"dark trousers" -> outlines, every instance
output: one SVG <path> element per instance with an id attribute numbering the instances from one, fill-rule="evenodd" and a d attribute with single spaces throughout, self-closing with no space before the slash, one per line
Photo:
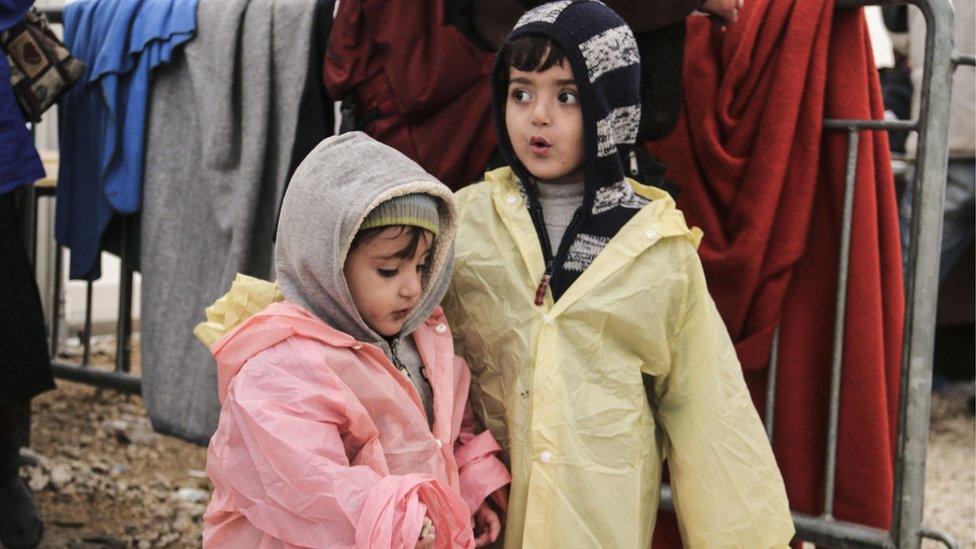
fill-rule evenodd
<path id="1" fill-rule="evenodd" d="M 13 193 L 0 195 L 0 381 L 0 409 L 20 406 L 37 394 L 54 387 L 41 304 L 33 269 L 29 262 Z"/>

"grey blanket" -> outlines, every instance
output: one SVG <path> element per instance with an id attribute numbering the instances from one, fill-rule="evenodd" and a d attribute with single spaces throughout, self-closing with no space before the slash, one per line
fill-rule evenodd
<path id="1" fill-rule="evenodd" d="M 285 184 L 308 63 L 315 0 L 200 0 L 198 10 L 198 33 L 173 63 L 158 71 L 153 82 L 147 136 L 141 249 L 142 263 L 142 299 L 141 340 L 143 394 L 152 424 L 158 431 L 205 444 L 216 427 L 219 413 L 214 362 L 207 349 L 191 335 L 193 326 L 203 319 L 203 309 L 225 292 L 237 271 L 268 279 L 273 271 L 273 228 L 280 195 Z"/>

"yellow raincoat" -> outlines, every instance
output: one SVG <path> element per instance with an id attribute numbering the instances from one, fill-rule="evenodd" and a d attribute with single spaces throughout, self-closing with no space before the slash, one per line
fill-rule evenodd
<path id="1" fill-rule="evenodd" d="M 534 305 L 535 291 L 545 269 L 540 244 L 512 170 L 505 167 L 486 174 L 486 181 L 458 192 L 462 215 L 457 241 L 454 279 L 444 303 L 459 351 L 473 368 L 472 404 L 508 454 L 513 475 L 505 541 L 506 548 L 649 548 L 658 506 L 663 462 L 667 458 L 681 532 L 686 547 L 739 547 L 752 549 L 787 546 L 794 532 L 782 478 L 745 384 L 731 340 L 708 292 L 696 248 L 702 233 L 688 227 L 670 197 L 660 190 L 629 181 L 637 193 L 653 201 L 631 219 L 555 304 L 549 292 L 542 307 Z M 646 389 L 642 374 L 651 380 Z"/>

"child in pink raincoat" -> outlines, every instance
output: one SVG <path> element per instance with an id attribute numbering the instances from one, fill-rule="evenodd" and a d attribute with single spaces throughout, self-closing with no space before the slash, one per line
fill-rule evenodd
<path id="1" fill-rule="evenodd" d="M 207 471 L 215 489 L 204 519 L 203 545 L 211 547 L 354 547 L 358 548 L 473 547 L 495 541 L 501 525 L 494 506 L 504 506 L 504 489 L 511 477 L 495 455 L 500 448 L 487 430 L 477 435 L 468 400 L 469 373 L 466 364 L 454 354 L 451 332 L 438 305 L 449 283 L 457 211 L 451 191 L 406 157 L 358 132 L 324 140 L 301 164 L 290 183 L 281 210 L 275 254 L 277 280 L 284 298 L 240 323 L 210 347 L 217 361 L 219 397 L 222 405 L 219 426 L 209 445 Z M 247 308 L 248 291 L 232 290 L 223 302 L 238 300 Z"/>

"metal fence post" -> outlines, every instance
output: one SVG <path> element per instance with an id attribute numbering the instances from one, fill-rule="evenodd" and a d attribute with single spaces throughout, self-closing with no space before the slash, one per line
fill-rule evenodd
<path id="1" fill-rule="evenodd" d="M 911 0 L 921 10 L 926 22 L 926 41 L 923 78 L 929 85 L 921 89 L 918 134 L 917 162 L 914 179 L 915 187 L 906 288 L 906 319 L 902 365 L 899 429 L 893 510 L 893 536 L 896 547 L 919 548 L 923 513 L 926 456 L 931 400 L 932 367 L 941 244 L 942 221 L 947 165 L 948 124 L 953 65 L 952 58 L 954 44 L 953 7 L 947 0 Z"/>

